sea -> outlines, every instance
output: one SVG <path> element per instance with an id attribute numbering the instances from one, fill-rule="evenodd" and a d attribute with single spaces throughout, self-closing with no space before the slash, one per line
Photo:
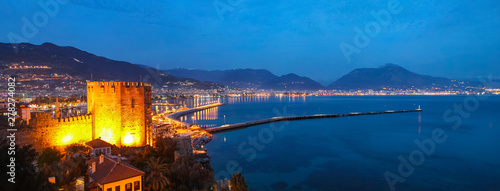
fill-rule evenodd
<path id="1" fill-rule="evenodd" d="M 292 116 L 397 110 L 407 110 L 421 108 L 421 112 L 355 116 L 338 118 L 328 118 L 281 122 L 266 124 L 215 134 L 212 141 L 204 146 L 211 157 L 210 162 L 217 180 L 229 179 L 235 171 L 242 173 L 250 190 L 455 190 L 482 190 L 500 190 L 500 96 L 488 95 L 454 95 L 452 96 L 355 96 L 237 97 L 219 98 L 225 105 L 186 116 L 183 120 L 208 128 L 229 124 L 283 116 Z"/>

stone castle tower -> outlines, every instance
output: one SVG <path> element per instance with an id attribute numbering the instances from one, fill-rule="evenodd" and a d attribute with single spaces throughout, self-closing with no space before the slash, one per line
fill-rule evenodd
<path id="1" fill-rule="evenodd" d="M 139 82 L 109 82 L 96 81 L 92 82 L 87 82 L 87 110 L 92 119 L 92 139 L 100 138 L 112 144 L 132 146 L 141 146 L 152 143 L 152 109 L 151 84 Z"/>

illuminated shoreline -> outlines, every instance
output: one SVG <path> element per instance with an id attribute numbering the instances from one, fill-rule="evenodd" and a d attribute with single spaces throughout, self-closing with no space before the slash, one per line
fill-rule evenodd
<path id="1" fill-rule="evenodd" d="M 182 111 L 176 112 L 166 116 L 166 118 L 175 123 L 178 124 L 182 125 L 186 127 L 190 127 L 192 124 L 185 122 L 180 121 L 179 118 L 183 117 L 183 116 L 187 115 L 200 111 L 211 108 L 221 106 L 226 104 L 223 103 L 213 103 L 215 104 L 211 104 L 198 107 Z"/>

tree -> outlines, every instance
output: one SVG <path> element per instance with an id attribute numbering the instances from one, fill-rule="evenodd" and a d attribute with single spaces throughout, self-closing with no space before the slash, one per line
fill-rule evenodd
<path id="1" fill-rule="evenodd" d="M 82 144 L 77 143 L 73 143 L 65 147 L 65 149 L 64 149 L 67 155 L 72 156 L 77 153 L 81 155 L 82 156 L 87 156 L 89 151 L 89 148 L 86 146 Z"/>
<path id="2" fill-rule="evenodd" d="M 86 163 L 85 162 L 89 155 L 89 148 L 86 146 L 82 144 L 75 143 L 70 145 L 69 145 L 65 148 L 66 156 L 71 158 L 78 166 L 80 169 L 80 175 L 85 175 L 88 167 Z"/>
<path id="3" fill-rule="evenodd" d="M 77 178 L 81 175 L 82 170 L 81 168 L 81 164 L 85 162 L 84 158 L 80 156 L 74 158 L 70 157 L 66 157 L 65 160 L 61 161 L 55 170 L 56 182 L 57 185 L 65 190 L 76 190 L 76 182 Z"/>
<path id="4" fill-rule="evenodd" d="M 211 187 L 215 182 L 214 176 L 211 170 L 205 168 L 201 163 L 197 163 L 190 167 L 189 182 L 189 186 L 194 189 L 207 189 Z"/>
<path id="5" fill-rule="evenodd" d="M 64 155 L 59 152 L 59 151 L 53 148 L 47 147 L 49 148 L 44 148 L 39 157 L 38 155 L 37 161 L 38 165 L 42 165 L 45 164 L 51 166 L 51 165 L 59 163 Z"/>
<path id="6" fill-rule="evenodd" d="M 146 163 L 146 170 L 148 174 L 146 180 L 147 181 L 149 181 L 152 185 L 152 189 L 156 191 L 168 185 L 171 185 L 170 179 L 167 177 L 171 174 L 166 163 L 164 163 L 164 159 L 160 160 L 160 158 L 153 158 L 153 157 L 147 162 Z"/>
<path id="7" fill-rule="evenodd" d="M 171 138 L 164 138 L 158 137 L 156 140 L 155 147 L 156 147 L 158 152 L 158 156 L 165 158 L 167 163 L 173 162 L 175 157 L 176 146 L 176 142 Z"/>
<path id="8" fill-rule="evenodd" d="M 245 178 L 243 177 L 241 173 L 237 172 L 235 172 L 230 180 L 230 184 L 231 188 L 232 191 L 248 191 L 248 186 L 247 186 Z"/>
<path id="9" fill-rule="evenodd" d="M 45 175 L 45 176 L 50 177 L 55 176 L 55 170 L 57 166 L 58 165 L 51 165 L 43 164 L 39 164 L 38 167 L 38 172 L 39 172 Z"/>
<path id="10" fill-rule="evenodd" d="M 56 186 L 57 186 L 65 190 L 76 190 L 76 179 L 82 175 L 86 172 L 87 166 L 85 163 L 85 157 L 80 154 L 80 146 L 76 145 L 66 147 L 66 155 L 62 154 L 57 150 L 52 148 L 44 148 L 41 155 L 37 159 L 39 168 L 38 169 L 39 173 L 40 173 L 47 177 L 55 176 L 56 180 Z M 63 158 L 64 156 L 64 160 L 60 160 Z"/>
<path id="11" fill-rule="evenodd" d="M 157 151 L 152 147 L 148 145 L 142 150 L 142 151 L 138 153 L 136 158 L 133 160 L 132 160 L 131 164 L 140 169 L 145 170 L 146 170 L 146 165 L 150 158 L 158 156 Z"/>
<path id="12" fill-rule="evenodd" d="M 170 168 L 175 178 L 176 186 L 184 185 L 189 188 L 189 178 L 191 166 L 195 164 L 194 158 L 188 155 L 181 155 L 173 162 Z"/>
<path id="13" fill-rule="evenodd" d="M 199 163 L 195 161 L 192 155 L 180 155 L 170 167 L 177 187 L 176 190 L 181 190 L 188 187 L 188 190 L 199 190 L 203 189 L 210 190 L 210 188 L 215 182 L 214 178 L 213 171 L 210 167 L 206 167 Z"/>
<path id="14" fill-rule="evenodd" d="M 10 175 L 5 172 L 9 172 L 10 168 L 6 165 L 1 165 L 0 170 L 4 173 L 0 173 L 0 180 L 1 190 L 39 190 L 43 191 L 48 190 L 55 190 L 57 189 L 54 184 L 49 183 L 48 178 L 43 173 L 37 172 L 35 167 L 32 163 L 36 160 L 37 153 L 32 147 L 31 145 L 20 147 L 16 145 L 12 150 L 8 142 L 3 136 L 0 140 L 0 164 L 9 164 L 12 156 L 14 155 L 8 155 L 8 151 L 15 151 L 15 183 L 7 182 Z"/>

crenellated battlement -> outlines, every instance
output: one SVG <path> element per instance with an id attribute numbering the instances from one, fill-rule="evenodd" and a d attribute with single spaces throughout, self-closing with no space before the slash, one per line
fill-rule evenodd
<path id="1" fill-rule="evenodd" d="M 105 86 L 109 87 L 116 86 L 120 86 L 128 88 L 141 87 L 151 87 L 151 83 L 139 82 L 135 82 L 113 81 L 95 81 L 91 82 L 87 82 L 87 86 L 89 87 L 94 86 Z"/>
<path id="2" fill-rule="evenodd" d="M 87 92 L 91 94 L 114 94 L 118 93 L 123 94 L 141 94 L 145 92 L 150 91 L 151 87 L 151 83 L 137 82 L 126 82 L 120 81 L 122 82 L 108 81 L 97 81 L 95 82 L 87 82 Z"/>
<path id="3" fill-rule="evenodd" d="M 92 120 L 91 114 L 85 114 L 83 115 L 74 116 L 70 117 L 60 118 L 57 119 L 59 123 L 63 122 L 63 123 L 67 122 L 82 121 L 87 121 Z"/>
<path id="4" fill-rule="evenodd" d="M 39 123 L 44 121 L 47 122 L 52 123 L 50 122 L 60 123 L 71 122 L 78 121 L 76 122 L 83 121 L 87 121 L 92 120 L 92 118 L 91 114 L 85 114 L 76 116 L 60 118 L 52 118 L 52 114 L 49 112 L 43 112 L 38 113 L 33 113 L 32 120 L 34 120 L 38 121 L 33 123 Z"/>

